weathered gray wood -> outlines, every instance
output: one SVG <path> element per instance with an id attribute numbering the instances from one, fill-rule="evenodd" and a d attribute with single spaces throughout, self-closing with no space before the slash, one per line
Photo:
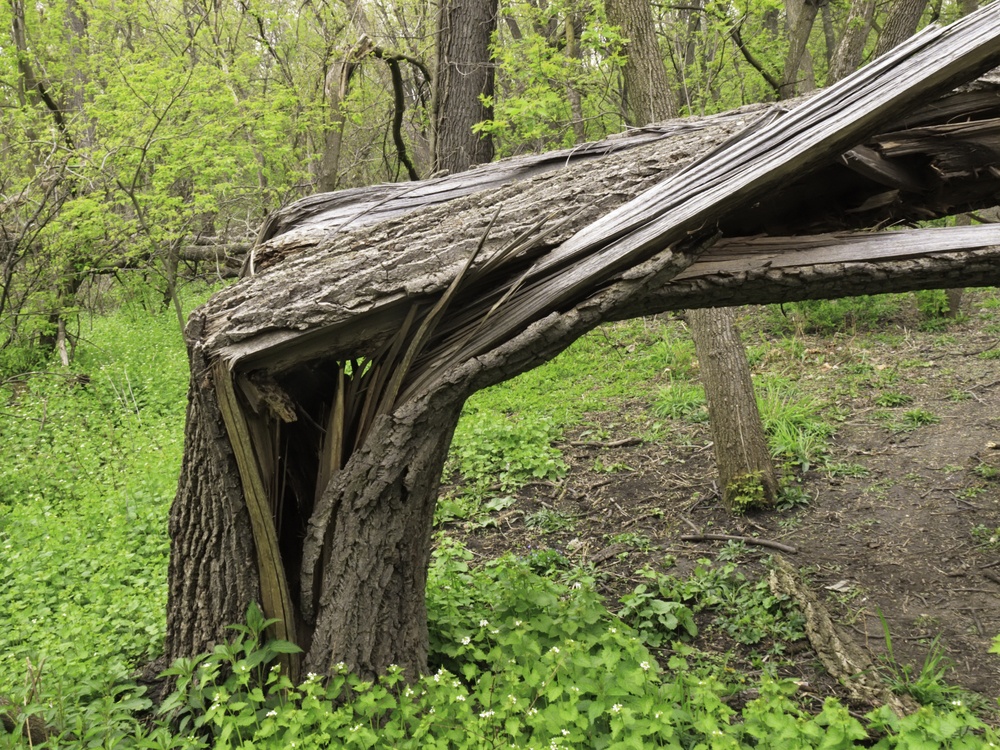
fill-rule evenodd
<path id="1" fill-rule="evenodd" d="M 802 237 L 730 238 L 717 243 L 677 276 L 652 290 L 620 317 L 626 318 L 638 314 L 712 306 L 730 306 L 950 287 L 1000 286 L 1000 225 L 979 225 L 872 233 L 843 233 Z"/>

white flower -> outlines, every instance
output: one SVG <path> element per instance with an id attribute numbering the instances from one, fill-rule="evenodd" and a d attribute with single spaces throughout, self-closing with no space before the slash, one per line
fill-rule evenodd
<path id="1" fill-rule="evenodd" d="M 481 627 L 487 627 L 489 624 L 488 620 L 484 619 L 481 619 L 479 623 L 480 628 Z"/>
<path id="2" fill-rule="evenodd" d="M 268 717 L 276 717 L 277 715 L 277 711 L 272 709 L 273 710 L 268 711 L 266 715 Z"/>
<path id="3" fill-rule="evenodd" d="M 640 663 L 640 667 L 643 671 L 647 671 L 650 669 L 650 665 L 648 661 L 644 661 Z"/>
<path id="4" fill-rule="evenodd" d="M 318 677 L 317 673 L 309 672 L 307 675 L 307 682 L 311 682 L 317 679 Z M 338 670 L 345 666 L 341 664 L 336 665 Z"/>
<path id="5" fill-rule="evenodd" d="M 558 654 L 560 653 L 560 649 L 556 646 L 553 646 L 551 650 L 552 653 Z"/>
<path id="6" fill-rule="evenodd" d="M 578 590 L 582 588 L 582 584 L 579 582 L 575 582 L 572 586 L 573 590 Z"/>
<path id="7" fill-rule="evenodd" d="M 494 711 L 492 710 L 488 710 L 484 711 L 479 714 L 480 718 L 488 718 L 494 716 Z"/>
<path id="8" fill-rule="evenodd" d="M 495 635 L 500 633 L 499 629 L 491 629 L 490 633 Z"/>
<path id="9" fill-rule="evenodd" d="M 471 643 L 471 639 L 468 635 L 461 640 L 462 645 L 468 645 Z"/>
<path id="10" fill-rule="evenodd" d="M 568 736 L 570 735 L 570 731 L 566 729 L 562 729 L 561 732 L 563 736 Z"/>
<path id="11" fill-rule="evenodd" d="M 617 703 L 612 706 L 612 710 L 614 713 L 618 713 L 622 710 L 622 705 Z"/>
<path id="12" fill-rule="evenodd" d="M 656 719 L 660 719 L 662 715 L 662 712 L 657 711 L 654 715 L 655 720 Z"/>
<path id="13" fill-rule="evenodd" d="M 516 627 L 520 627 L 523 623 L 520 619 L 514 621 L 515 628 Z"/>
<path id="14" fill-rule="evenodd" d="M 463 702 L 467 699 L 464 695 L 458 694 L 460 695 L 456 695 L 455 700 L 459 702 Z"/>
<path id="15" fill-rule="evenodd" d="M 616 628 L 615 627 L 611 627 L 610 629 L 609 627 L 609 632 L 613 634 L 617 632 Z"/>
<path id="16" fill-rule="evenodd" d="M 360 730 L 361 728 L 361 724 L 354 725 L 351 729 L 352 732 L 356 732 Z"/>
<path id="17" fill-rule="evenodd" d="M 963 705 L 961 700 L 953 700 L 952 702 L 951 700 L 951 705 L 958 707 L 960 707 Z"/>
<path id="18" fill-rule="evenodd" d="M 532 715 L 536 715 L 538 712 L 537 708 L 532 707 L 527 711 L 527 715 L 531 716 Z"/>

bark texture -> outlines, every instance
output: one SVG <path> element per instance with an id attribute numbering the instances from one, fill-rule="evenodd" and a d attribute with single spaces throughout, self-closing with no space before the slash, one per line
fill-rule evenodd
<path id="1" fill-rule="evenodd" d="M 674 109 L 671 100 L 671 89 L 655 32 L 655 26 L 649 0 L 608 0 L 606 7 L 609 21 L 619 27 L 628 41 L 623 49 L 628 60 L 622 70 L 624 86 L 623 104 L 628 125 L 639 126 L 673 117 Z"/>
<path id="2" fill-rule="evenodd" d="M 713 446 L 723 503 L 730 512 L 743 513 L 751 509 L 769 506 L 775 502 L 779 487 L 778 479 L 770 454 L 757 404 L 746 354 L 735 323 L 735 312 L 728 308 L 691 310 L 688 318 L 693 335 L 700 367 L 700 376 L 706 392 Z"/>
<path id="3" fill-rule="evenodd" d="M 879 57 L 897 46 L 915 34 L 922 15 L 927 5 L 927 0 L 894 0 L 889 7 L 889 12 L 880 32 L 875 51 L 875 57 Z"/>
<path id="4" fill-rule="evenodd" d="M 864 49 L 871 27 L 872 18 L 875 8 L 875 0 L 854 0 L 851 7 L 842 35 L 831 64 L 827 81 L 827 85 L 837 82 L 856 70 L 861 65 Z"/>
<path id="5" fill-rule="evenodd" d="M 441 0 L 438 31 L 434 113 L 434 137 L 435 171 L 444 170 L 458 172 L 467 169 L 469 165 L 490 162 L 493 157 L 492 140 L 488 137 L 469 139 L 473 126 L 492 117 L 492 105 L 483 103 L 481 97 L 492 100 L 495 75 L 489 48 L 493 32 L 497 29 L 498 0 Z"/>
<path id="6" fill-rule="evenodd" d="M 165 652 L 171 659 L 207 651 L 227 638 L 226 625 L 244 621 L 249 602 L 261 599 L 254 540 L 239 474 L 215 395 L 214 384 L 208 359 L 198 345 L 204 317 L 195 312 L 186 330 L 192 374 L 189 392 L 183 464 L 178 489 L 178 498 L 188 498 L 189 502 L 175 502 L 170 510 L 169 531 L 172 543 L 169 573 L 169 587 Z"/>

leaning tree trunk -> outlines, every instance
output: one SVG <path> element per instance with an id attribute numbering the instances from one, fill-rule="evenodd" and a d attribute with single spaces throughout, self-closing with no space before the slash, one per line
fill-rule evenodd
<path id="1" fill-rule="evenodd" d="M 738 513 L 773 505 L 779 491 L 779 481 L 769 451 L 760 414 L 758 409 L 746 354 L 736 326 L 733 308 L 691 310 L 688 318 L 692 331 L 700 368 L 701 379 L 707 393 L 713 396 L 707 399 L 711 432 L 723 503 L 730 512 Z"/>
<path id="2" fill-rule="evenodd" d="M 1000 117 L 997 100 L 974 90 L 921 110 L 920 105 L 1000 62 L 1000 12 L 987 7 L 976 16 L 902 46 L 870 69 L 782 114 L 767 107 L 664 127 L 663 137 L 636 136 L 643 145 L 587 160 L 513 183 L 517 163 L 491 165 L 443 180 L 350 193 L 362 202 L 338 208 L 339 196 L 307 200 L 270 222 L 249 265 L 256 273 L 219 293 L 195 313 L 186 330 L 192 373 L 183 473 L 171 516 L 172 551 L 167 626 L 167 657 L 191 656 L 228 637 L 227 625 L 241 618 L 251 600 L 282 621 L 271 631 L 303 646 L 307 665 L 318 672 L 340 661 L 370 677 L 395 662 L 414 675 L 427 665 L 423 593 L 437 480 L 460 407 L 469 394 L 545 362 L 598 323 L 676 308 L 915 288 L 1000 283 L 1000 265 L 991 227 L 950 228 L 847 241 L 831 234 L 799 253 L 807 238 L 797 237 L 762 248 L 758 239 L 735 241 L 742 234 L 799 234 L 849 223 L 862 227 L 907 218 L 907 200 L 924 217 L 959 204 L 967 211 L 995 201 L 998 179 L 989 149 L 962 150 L 972 161 L 956 166 L 950 146 L 992 135 L 990 119 Z M 966 109 L 983 120 L 956 133 L 949 123 Z M 901 201 L 866 201 L 885 193 L 887 178 L 898 182 Z M 722 254 L 698 274 L 696 260 L 714 245 Z M 476 175 L 501 186 L 470 194 Z M 763 113 L 768 123 L 731 137 Z M 720 227 L 731 239 L 716 242 Z"/>

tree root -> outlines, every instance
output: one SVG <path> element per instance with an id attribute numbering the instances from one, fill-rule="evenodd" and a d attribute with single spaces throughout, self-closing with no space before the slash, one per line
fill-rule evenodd
<path id="1" fill-rule="evenodd" d="M 769 584 L 775 594 L 788 596 L 797 603 L 806 620 L 806 632 L 809 642 L 827 671 L 847 689 L 852 700 L 869 705 L 888 705 L 897 715 L 902 716 L 914 712 L 918 707 L 910 697 L 894 695 L 882 682 L 868 654 L 834 624 L 825 606 L 801 580 L 793 567 L 778 555 L 774 557 L 774 566 L 769 575 Z"/>

